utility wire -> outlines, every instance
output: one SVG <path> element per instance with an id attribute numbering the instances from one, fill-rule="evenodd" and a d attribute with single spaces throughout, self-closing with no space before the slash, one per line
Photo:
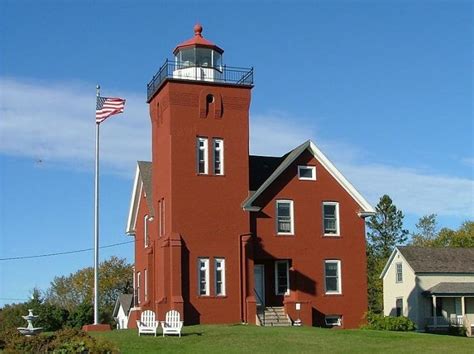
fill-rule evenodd
<path id="1" fill-rule="evenodd" d="M 0 261 L 20 260 L 24 259 L 41 258 L 54 256 L 70 254 L 85 252 L 91 251 L 95 249 L 93 248 L 88 248 L 86 249 L 81 249 L 77 250 L 60 252 L 45 254 L 38 255 L 24 256 L 1 258 L 0 257 Z M 135 242 L 134 240 L 130 241 L 129 241 L 118 243 L 102 246 L 98 247 L 101 249 L 104 248 L 108 248 Z"/>

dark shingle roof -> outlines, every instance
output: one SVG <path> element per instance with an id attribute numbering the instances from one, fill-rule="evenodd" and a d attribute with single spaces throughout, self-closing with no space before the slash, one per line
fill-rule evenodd
<path id="1" fill-rule="evenodd" d="M 116 302 L 113 314 L 115 318 L 118 314 L 119 307 L 121 306 L 127 315 L 129 311 L 132 306 L 133 296 L 132 294 L 120 294 Z"/>
<path id="2" fill-rule="evenodd" d="M 451 295 L 474 295 L 474 282 L 441 282 L 424 292 L 425 294 L 442 295 L 440 294 Z"/>
<path id="3" fill-rule="evenodd" d="M 154 215 L 153 203 L 152 198 L 152 163 L 147 161 L 137 161 L 140 172 L 140 176 L 143 183 L 143 187 L 147 198 L 146 199 L 148 209 L 150 216 Z"/>
<path id="4" fill-rule="evenodd" d="M 253 155 L 249 155 L 249 187 L 250 191 L 255 191 L 262 185 L 281 163 L 283 159 L 282 157 L 261 156 Z"/>
<path id="5" fill-rule="evenodd" d="M 474 248 L 442 248 L 426 247 L 404 246 L 399 246 L 398 249 L 414 271 L 416 273 L 474 273 Z"/>

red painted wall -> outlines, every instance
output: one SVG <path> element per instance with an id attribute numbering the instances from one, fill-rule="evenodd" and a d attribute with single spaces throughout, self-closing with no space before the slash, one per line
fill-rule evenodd
<path id="1" fill-rule="evenodd" d="M 199 82 L 178 82 L 168 81 L 150 103 L 150 113 L 152 121 L 153 153 L 153 187 L 155 216 L 154 223 L 158 225 L 159 215 L 157 201 L 164 197 L 166 205 L 166 220 L 165 235 L 160 237 L 154 232 L 155 244 L 154 258 L 156 273 L 150 286 L 156 288 L 155 310 L 163 317 L 165 312 L 173 306 L 173 285 L 180 280 L 184 309 L 184 318 L 187 323 L 232 323 L 241 321 L 240 305 L 239 260 L 239 235 L 249 231 L 248 214 L 242 210 L 241 204 L 248 194 L 248 153 L 249 133 L 248 116 L 250 100 L 250 87 L 244 87 L 203 84 Z M 182 240 L 181 253 L 182 274 L 178 280 L 169 268 L 172 262 L 164 245 L 171 234 L 179 234 Z M 198 296 L 198 257 L 208 257 L 210 264 L 210 296 Z M 198 136 L 208 138 L 208 149 L 209 175 L 198 175 L 196 163 L 196 140 Z M 214 257 L 226 258 L 226 297 L 215 297 Z M 212 175 L 212 138 L 224 138 L 224 176 Z M 214 103 L 207 104 L 206 95 L 214 95 Z"/>
<path id="2" fill-rule="evenodd" d="M 357 327 L 361 322 L 363 316 L 367 309 L 366 259 L 365 254 L 365 229 L 364 220 L 357 215 L 361 208 L 350 196 L 319 163 L 307 150 L 258 198 L 255 204 L 263 207 L 260 213 L 252 213 L 251 219 L 252 231 L 259 240 L 255 256 L 255 263 L 264 263 L 266 272 L 268 271 L 266 290 L 270 304 L 282 306 L 282 296 L 275 296 L 274 276 L 273 259 L 290 259 L 295 275 L 294 284 L 290 284 L 290 295 L 288 299 L 303 301 L 310 300 L 313 308 L 313 324 L 323 325 L 325 314 L 338 314 L 343 316 L 343 327 L 348 328 Z M 276 199 L 292 199 L 294 204 L 294 236 L 277 236 L 275 221 Z M 341 261 L 342 295 L 325 295 L 324 263 L 325 259 L 337 259 Z M 340 237 L 323 236 L 322 201 L 339 201 Z M 298 180 L 297 165 L 307 165 L 316 166 L 317 181 Z"/>

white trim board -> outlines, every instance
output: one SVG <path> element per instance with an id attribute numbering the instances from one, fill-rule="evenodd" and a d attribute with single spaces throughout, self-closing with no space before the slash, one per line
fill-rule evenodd
<path id="1" fill-rule="evenodd" d="M 361 208 L 360 216 L 366 216 L 373 215 L 376 211 L 361 194 L 356 189 L 342 174 L 334 165 L 311 140 L 307 141 L 290 152 L 283 162 L 279 165 L 266 181 L 257 189 L 257 191 L 246 199 L 243 204 L 243 209 L 247 211 L 255 211 L 255 205 L 252 205 L 258 197 L 284 172 L 304 151 L 309 150 L 315 158 L 349 194 L 359 205 Z"/>

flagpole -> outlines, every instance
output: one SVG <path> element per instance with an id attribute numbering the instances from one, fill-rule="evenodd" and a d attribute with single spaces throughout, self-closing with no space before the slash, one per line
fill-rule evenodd
<path id="1" fill-rule="evenodd" d="M 96 138 L 95 171 L 95 220 L 94 224 L 95 228 L 94 239 L 94 323 L 95 325 L 99 324 L 98 297 L 98 277 L 99 255 L 99 129 L 100 123 L 96 123 Z M 97 99 L 100 95 L 100 85 L 96 85 L 96 93 Z"/>

